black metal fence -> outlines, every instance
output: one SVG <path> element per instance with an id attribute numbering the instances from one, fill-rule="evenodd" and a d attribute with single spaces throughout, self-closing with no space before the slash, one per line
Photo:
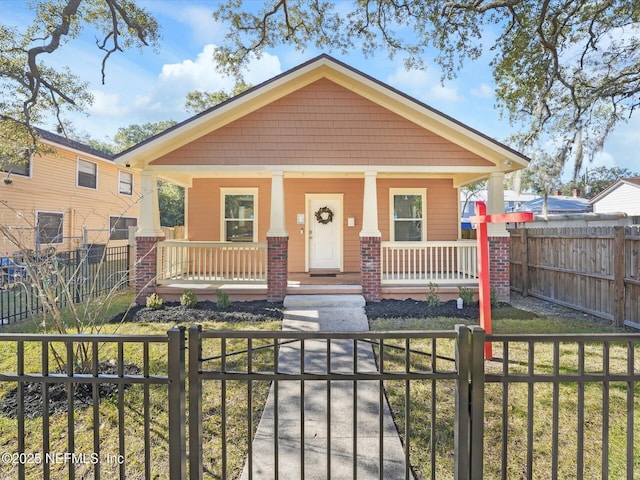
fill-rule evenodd
<path id="1" fill-rule="evenodd" d="M 124 479 L 181 478 L 184 471 L 181 460 L 185 453 L 180 449 L 180 429 L 184 427 L 184 352 L 185 340 L 184 329 L 174 328 L 165 335 L 68 335 L 0 334 L 1 351 L 13 350 L 15 354 L 10 370 L 6 366 L 0 375 L 1 407 L 0 424 L 3 437 L 0 453 L 0 478 L 31 479 L 117 478 Z"/>
<path id="2" fill-rule="evenodd" d="M 0 349 L 13 353 L 0 374 L 0 431 L 17 433 L 5 436 L 0 451 L 0 478 L 168 478 L 173 480 L 212 478 L 272 479 L 355 478 L 477 479 L 546 478 L 637 478 L 640 464 L 640 372 L 640 334 L 590 335 L 485 335 L 481 328 L 460 326 L 455 331 L 336 333 L 262 331 L 232 332 L 189 330 L 188 344 L 184 328 L 174 328 L 165 335 L 112 336 L 0 335 Z M 494 343 L 494 360 L 482 361 L 484 340 Z M 14 353 L 13 366 L 5 366 Z M 40 398 L 33 401 L 39 387 Z"/>
<path id="3" fill-rule="evenodd" d="M 108 247 L 104 245 L 91 245 L 87 247 L 67 252 L 58 252 L 54 250 L 45 250 L 39 253 L 28 251 L 18 253 L 10 257 L 0 257 L 0 326 L 17 322 L 43 311 L 42 297 L 44 290 L 50 291 L 60 306 L 66 306 L 69 302 L 80 303 L 88 299 L 105 295 L 111 291 L 126 288 L 129 282 L 130 260 L 130 246 Z"/>

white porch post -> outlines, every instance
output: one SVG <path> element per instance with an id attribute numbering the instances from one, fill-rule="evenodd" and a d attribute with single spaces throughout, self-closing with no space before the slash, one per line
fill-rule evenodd
<path id="1" fill-rule="evenodd" d="M 379 301 L 381 298 L 381 233 L 378 227 L 377 184 L 377 172 L 373 171 L 366 171 L 364 175 L 364 183 L 363 206 L 362 228 L 360 234 L 360 270 L 362 291 L 364 298 L 368 301 Z"/>
<path id="2" fill-rule="evenodd" d="M 288 273 L 288 235 L 285 226 L 284 190 L 283 175 L 282 171 L 272 171 L 271 198 L 270 227 L 267 233 L 267 242 L 268 246 L 267 259 L 267 300 L 271 302 L 282 302 L 286 296 Z"/>
<path id="3" fill-rule="evenodd" d="M 272 171 L 271 198 L 270 227 L 267 233 L 267 237 L 289 237 L 285 227 L 284 191 L 283 175 L 284 171 Z"/>
<path id="4" fill-rule="evenodd" d="M 373 171 L 367 171 L 364 175 L 363 215 L 362 220 L 362 228 L 360 233 L 360 237 L 381 237 L 381 233 L 378 227 L 377 187 L 377 182 L 376 180 L 377 172 Z"/>
<path id="5" fill-rule="evenodd" d="M 504 173 L 501 172 L 497 173 L 493 173 L 488 180 L 488 189 L 487 214 L 496 214 L 505 213 L 504 204 Z M 488 223 L 488 237 L 502 237 L 509 236 L 509 234 L 504 223 Z"/>
<path id="6" fill-rule="evenodd" d="M 148 171 L 141 172 L 141 196 L 139 225 L 136 234 L 137 237 L 163 237 L 164 235 L 160 225 L 160 218 L 156 175 Z"/>

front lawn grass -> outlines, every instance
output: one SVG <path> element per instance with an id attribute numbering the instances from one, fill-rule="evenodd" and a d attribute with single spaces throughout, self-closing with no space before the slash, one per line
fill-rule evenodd
<path id="1" fill-rule="evenodd" d="M 100 430 L 100 466 L 102 478 L 119 478 L 119 465 L 116 461 L 107 462 L 106 458 L 115 459 L 120 452 L 119 439 L 123 435 L 125 447 L 127 479 L 144 478 L 145 459 L 144 390 L 143 385 L 132 385 L 124 391 L 123 423 L 121 425 L 118 393 L 100 400 L 98 424 L 94 421 L 92 408 L 75 408 L 72 416 L 74 452 L 87 455 L 87 463 L 74 463 L 76 478 L 92 478 L 91 454 L 96 450 L 93 445 L 95 429 Z M 221 386 L 219 381 L 204 381 L 203 388 L 202 436 L 203 461 L 206 478 L 222 478 L 222 443 L 227 445 L 227 471 L 230 478 L 237 478 L 243 468 L 248 448 L 248 440 L 253 438 L 268 394 L 269 382 L 253 382 L 251 391 L 252 399 L 253 431 L 248 435 L 249 422 L 248 389 L 247 382 L 226 382 L 226 412 L 222 412 Z M 168 473 L 168 444 L 170 433 L 168 427 L 168 398 L 166 385 L 152 385 L 149 389 L 150 426 L 148 424 L 150 440 L 149 452 L 152 478 L 165 478 Z M 97 321 L 94 330 L 102 334 L 147 335 L 163 335 L 176 324 L 172 323 L 127 323 L 113 324 Z M 69 451 L 70 417 L 66 412 L 51 414 L 48 422 L 49 452 L 58 453 Z M 25 452 L 44 458 L 43 433 L 43 418 L 38 416 L 25 419 Z M 213 321 L 200 322 L 204 330 L 280 330 L 281 322 L 221 322 Z M 0 413 L 0 452 L 18 453 L 17 419 Z M 166 375 L 168 367 L 166 342 L 149 346 L 149 375 Z M 42 344 L 24 341 L 24 372 L 39 374 L 42 370 Z M 18 365 L 16 342 L 3 340 L 0 335 L 0 372 L 16 373 Z M 134 298 L 129 291 L 111 298 L 109 307 L 100 306 L 104 321 L 125 310 Z M 141 342 L 124 345 L 124 361 L 143 367 L 143 350 Z M 22 333 L 42 333 L 42 318 L 7 327 L 1 332 Z M 254 351 L 252 362 L 254 369 L 268 369 L 273 362 L 273 349 Z M 117 346 L 113 344 L 101 343 L 98 349 L 100 360 L 111 361 L 118 358 Z M 50 464 L 52 478 L 69 478 L 70 461 Z M 227 359 L 227 369 L 239 370 L 246 369 L 248 355 L 240 353 Z M 214 357 L 220 354 L 220 342 L 203 341 L 203 358 Z M 43 462 L 26 464 L 26 478 L 43 478 Z M 0 478 L 17 478 L 17 465 L 6 462 L 0 464 Z M 0 383 L 0 401 L 11 390 L 16 388 L 17 382 L 4 382 Z M 233 341 L 227 343 L 227 353 L 246 349 L 246 341 Z M 204 369 L 220 368 L 219 361 L 202 363 Z M 50 373 L 58 370 L 54 357 L 50 355 Z M 65 346 L 53 341 L 51 345 L 64 355 Z M 227 439 L 220 438 L 223 422 L 226 428 Z M 256 340 L 253 346 L 258 347 L 261 343 Z"/>
<path id="2" fill-rule="evenodd" d="M 627 411 L 627 382 L 583 382 L 584 399 L 583 442 L 578 444 L 579 417 L 579 385 L 574 382 L 559 383 L 555 389 L 552 382 L 496 384 L 485 383 L 484 450 L 484 479 L 502 479 L 503 431 L 507 432 L 506 455 L 506 478 L 526 478 L 530 460 L 532 478 L 552 478 L 552 445 L 558 449 L 557 478 L 600 478 L 608 468 L 608 478 L 627 478 L 626 440 L 628 420 L 634 424 L 634 451 L 640 450 L 640 386 L 637 382 L 633 388 L 633 411 Z M 454 381 L 412 381 L 409 392 L 409 401 L 405 403 L 406 386 L 404 381 L 385 382 L 385 391 L 404 443 L 405 413 L 409 410 L 411 464 L 418 478 L 452 478 L 454 458 L 455 394 Z M 493 334 L 549 333 L 556 335 L 568 334 L 629 333 L 588 319 L 544 318 L 535 314 L 509 307 L 493 310 Z M 411 368 L 453 370 L 455 355 L 453 340 L 411 340 Z M 471 324 L 475 322 L 447 318 L 397 318 L 370 320 L 371 330 L 450 330 L 457 324 Z M 637 372 L 640 355 L 640 343 L 627 350 L 627 344 L 611 343 L 609 351 L 609 372 L 628 372 L 628 361 L 634 357 Z M 529 365 L 529 344 L 524 341 L 509 344 L 509 372 L 527 373 Z M 574 342 L 562 342 L 559 351 L 559 373 L 576 373 L 578 368 L 579 346 Z M 554 350 L 551 343 L 536 343 L 534 349 L 534 372 L 553 374 Z M 601 341 L 585 345 L 585 372 L 602 375 L 604 362 L 603 347 Z M 404 369 L 405 356 L 402 350 L 385 349 L 385 369 Z M 502 373 L 504 353 L 501 344 L 494 344 L 494 361 L 485 361 L 486 373 Z M 558 406 L 558 434 L 554 439 L 552 426 L 554 400 Z M 608 463 L 603 470 L 603 436 L 608 434 Z M 532 410 L 532 445 L 527 443 L 530 398 Z M 603 402 L 606 397 L 609 403 L 608 427 L 603 425 Z M 640 471 L 640 457 L 634 456 L 634 472 Z M 507 419 L 503 419 L 503 399 L 507 404 Z M 581 460 L 584 465 L 581 472 L 578 466 Z"/>

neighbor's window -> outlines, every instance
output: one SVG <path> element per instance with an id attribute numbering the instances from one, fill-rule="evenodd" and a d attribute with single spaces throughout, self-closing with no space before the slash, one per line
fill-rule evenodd
<path id="1" fill-rule="evenodd" d="M 110 240 L 124 240 L 128 239 L 128 235 L 129 227 L 133 227 L 137 226 L 137 218 L 133 217 L 128 217 L 110 216 Z"/>
<path id="2" fill-rule="evenodd" d="M 31 161 L 30 156 L 26 155 L 25 158 L 19 159 L 10 159 L 6 157 L 0 157 L 0 172 L 10 173 L 13 175 L 30 176 L 30 169 Z"/>
<path id="3" fill-rule="evenodd" d="M 422 241 L 426 238 L 425 219 L 424 215 L 425 211 L 426 189 L 391 189 L 390 194 L 391 210 L 392 214 L 391 225 L 391 237 L 392 241 Z"/>
<path id="4" fill-rule="evenodd" d="M 92 162 L 87 161 L 80 159 L 78 159 L 77 185 L 88 188 L 97 189 L 97 164 Z"/>
<path id="5" fill-rule="evenodd" d="M 253 242 L 257 240 L 256 209 L 257 211 L 257 189 L 246 191 L 239 191 L 228 189 L 222 191 L 222 198 L 224 209 L 224 216 L 222 229 L 223 240 L 229 242 Z"/>
<path id="6" fill-rule="evenodd" d="M 123 171 L 119 171 L 119 193 L 125 195 L 133 195 L 133 174 Z"/>
<path id="7" fill-rule="evenodd" d="M 38 243 L 40 244 L 63 243 L 63 213 L 59 212 L 37 212 L 37 227 Z"/>

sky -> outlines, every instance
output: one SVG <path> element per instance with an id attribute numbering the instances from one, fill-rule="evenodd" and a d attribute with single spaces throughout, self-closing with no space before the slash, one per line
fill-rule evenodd
<path id="1" fill-rule="evenodd" d="M 215 91 L 232 91 L 235 80 L 219 73 L 213 61 L 213 50 L 223 42 L 227 26 L 214 23 L 211 13 L 216 2 L 212 0 L 137 0 L 154 15 L 161 27 L 162 38 L 157 52 L 150 48 L 129 50 L 112 55 L 107 64 L 105 85 L 101 81 L 101 53 L 95 45 L 95 34 L 88 32 L 64 45 L 46 61 L 53 67 L 68 66 L 73 73 L 88 83 L 95 102 L 87 110 L 87 114 L 67 114 L 78 133 L 85 133 L 96 140 L 109 141 L 119 128 L 134 124 L 169 120 L 182 121 L 191 116 L 184 108 L 186 94 L 192 90 Z M 390 59 L 384 50 L 369 59 L 356 50 L 345 55 L 335 51 L 321 51 L 311 48 L 301 52 L 289 46 L 279 46 L 264 53 L 261 59 L 253 61 L 245 75 L 245 82 L 256 85 L 319 55 L 326 53 L 499 141 L 505 141 L 515 130 L 495 107 L 494 82 L 488 66 L 490 59 L 487 55 L 474 62 L 468 62 L 455 79 L 441 83 L 441 72 L 435 63 L 427 61 L 428 69 L 406 71 L 401 57 Z M 627 123 L 619 126 L 606 142 L 603 150 L 587 168 L 619 166 L 640 172 L 640 114 Z M 25 0 L 0 0 L 4 24 L 25 26 L 31 23 L 33 16 Z"/>

